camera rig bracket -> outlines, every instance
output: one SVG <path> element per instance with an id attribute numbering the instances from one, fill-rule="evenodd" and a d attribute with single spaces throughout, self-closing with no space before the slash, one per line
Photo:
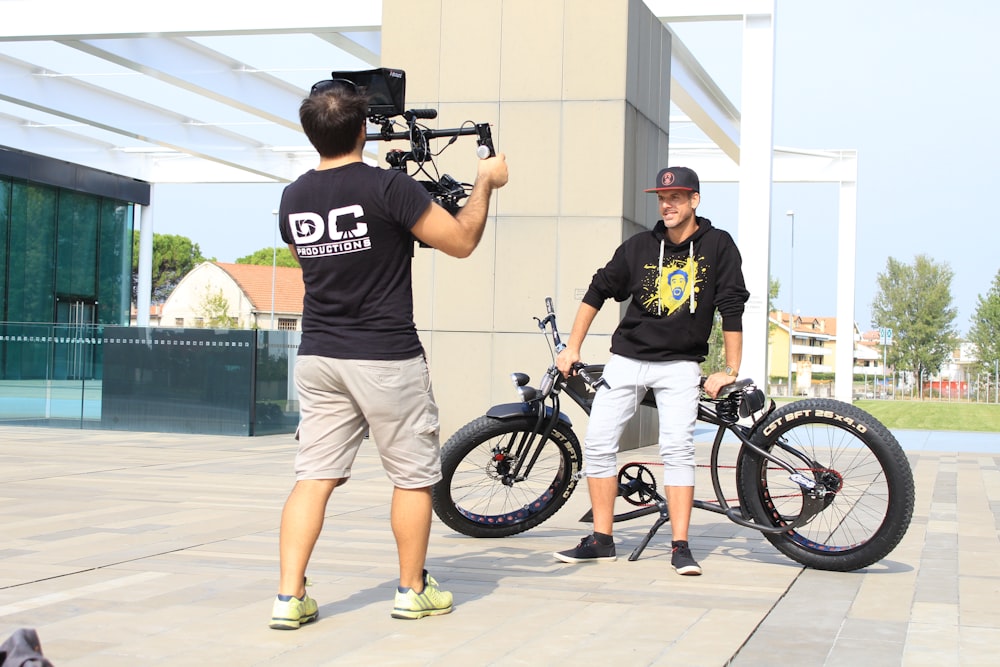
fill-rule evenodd
<path id="1" fill-rule="evenodd" d="M 407 172 L 410 165 L 416 166 L 413 176 L 422 175 L 424 180 L 416 179 L 427 189 L 433 200 L 453 214 L 458 211 L 471 190 L 473 184 L 461 182 L 447 174 L 439 174 L 433 159 L 460 136 L 476 136 L 478 157 L 482 160 L 496 155 L 489 123 L 478 123 L 467 121 L 457 128 L 429 128 L 418 121 L 437 118 L 437 109 L 406 109 L 405 100 L 406 75 L 404 70 L 383 67 L 369 70 L 353 71 L 333 71 L 331 78 L 348 80 L 366 95 L 369 104 L 368 121 L 380 129 L 366 134 L 366 141 L 408 141 L 409 150 L 393 149 L 384 158 L 391 169 Z M 435 153 L 431 147 L 431 140 L 449 138 L 448 144 Z"/>

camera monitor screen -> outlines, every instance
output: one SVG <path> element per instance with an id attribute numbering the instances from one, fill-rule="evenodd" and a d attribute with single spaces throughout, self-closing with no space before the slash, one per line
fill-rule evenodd
<path id="1" fill-rule="evenodd" d="M 332 79 L 346 79 L 351 81 L 365 92 L 369 103 L 369 114 L 390 117 L 402 114 L 405 110 L 405 73 L 402 69 L 378 68 L 373 70 L 355 71 L 335 71 L 330 74 Z"/>

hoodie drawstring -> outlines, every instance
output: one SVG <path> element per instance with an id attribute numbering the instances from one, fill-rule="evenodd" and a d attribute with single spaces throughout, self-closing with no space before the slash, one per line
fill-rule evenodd
<path id="1" fill-rule="evenodd" d="M 690 300 L 689 305 L 690 314 L 694 315 L 696 310 L 695 291 L 695 282 L 694 277 L 695 268 L 693 250 L 693 239 L 689 243 L 689 270 L 693 273 L 689 277 Z M 662 263 L 663 243 L 661 239 L 661 271 L 662 269 Z"/>
<path id="2" fill-rule="evenodd" d="M 662 316 L 662 293 L 663 285 L 662 286 L 663 273 L 664 239 L 660 239 L 659 255 L 657 277 L 657 281 L 658 283 L 656 292 L 657 294 L 658 316 Z"/>

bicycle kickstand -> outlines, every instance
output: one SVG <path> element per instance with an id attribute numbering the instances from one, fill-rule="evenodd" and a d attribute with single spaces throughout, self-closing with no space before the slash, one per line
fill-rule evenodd
<path id="1" fill-rule="evenodd" d="M 637 561 L 642 552 L 662 525 L 669 521 L 670 518 L 667 504 L 664 500 L 660 500 L 655 504 L 660 513 L 659 517 L 650 529 L 639 546 L 636 547 L 628 558 L 628 561 Z"/>

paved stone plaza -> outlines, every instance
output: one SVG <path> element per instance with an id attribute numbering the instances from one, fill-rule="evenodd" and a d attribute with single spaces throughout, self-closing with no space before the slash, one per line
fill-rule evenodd
<path id="1" fill-rule="evenodd" d="M 556 562 L 550 552 L 573 546 L 590 528 L 578 521 L 589 505 L 582 488 L 552 520 L 523 535 L 497 540 L 478 540 L 455 534 L 435 519 L 428 568 L 457 601 L 454 614 L 412 622 L 389 618 L 398 565 L 388 520 L 390 487 L 370 446 L 361 454 L 352 481 L 333 494 L 325 530 L 311 564 L 312 595 L 320 604 L 320 620 L 291 633 L 267 628 L 277 577 L 277 531 L 281 507 L 292 482 L 293 438 L 287 435 L 250 438 L 49 429 L 0 426 L 0 641 L 20 627 L 34 627 L 55 667 L 194 665 L 558 665 L 572 661 L 618 665 L 952 665 L 996 664 L 1000 639 L 1000 468 L 993 437 L 934 439 L 916 432 L 900 437 L 911 458 L 917 485 L 915 515 L 907 536 L 888 559 L 864 571 L 844 574 L 805 569 L 776 552 L 756 531 L 738 527 L 719 515 L 696 511 L 692 523 L 692 549 L 706 571 L 702 577 L 680 578 L 669 567 L 669 527 L 658 533 L 637 562 L 626 560 L 653 522 L 652 516 L 617 525 L 618 562 L 572 566 Z M 622 453 L 621 462 L 654 460 L 650 448 Z M 947 442 L 949 450 L 926 449 L 934 442 Z"/>

